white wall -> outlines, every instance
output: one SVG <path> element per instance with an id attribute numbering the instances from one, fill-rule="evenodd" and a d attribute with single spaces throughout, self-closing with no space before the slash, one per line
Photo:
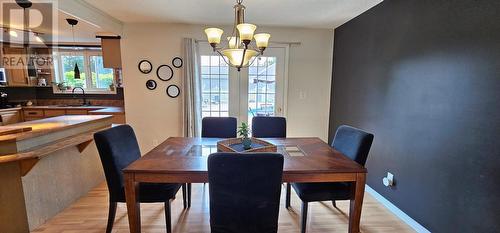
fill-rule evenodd
<path id="1" fill-rule="evenodd" d="M 203 31 L 204 26 L 198 25 L 174 24 L 160 24 L 143 23 L 139 24 L 125 24 L 122 43 L 122 59 L 123 67 L 125 107 L 127 122 L 134 127 L 143 153 L 148 151 L 168 137 L 173 136 L 182 136 L 182 95 L 175 99 L 169 98 L 164 91 L 169 84 L 181 84 L 181 70 L 174 68 L 174 78 L 168 82 L 159 81 L 156 77 L 155 70 L 160 64 L 170 64 L 173 57 L 182 55 L 182 38 L 205 39 Z M 287 111 L 288 131 L 289 136 L 315 136 L 327 141 L 329 114 L 329 108 L 333 43 L 333 30 L 321 29 L 281 28 L 265 27 L 257 30 L 272 33 L 271 41 L 284 42 L 301 42 L 301 45 L 292 45 L 290 49 L 288 84 L 288 107 Z M 143 59 L 151 60 L 154 69 L 151 73 L 146 75 L 139 72 L 137 68 L 138 62 Z M 145 83 L 149 79 L 154 79 L 158 84 L 157 90 L 152 91 L 146 90 Z M 300 92 L 304 93 L 305 98 L 300 98 Z"/>

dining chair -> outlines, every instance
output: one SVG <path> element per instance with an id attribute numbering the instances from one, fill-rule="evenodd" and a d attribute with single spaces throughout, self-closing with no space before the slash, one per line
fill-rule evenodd
<path id="1" fill-rule="evenodd" d="M 286 118 L 282 117 L 257 116 L 252 118 L 252 136 L 258 138 L 286 138 Z"/>
<path id="2" fill-rule="evenodd" d="M 118 201 L 122 203 L 126 202 L 124 188 L 124 179 L 122 170 L 130 164 L 141 157 L 140 149 L 133 129 L 128 125 L 121 125 L 95 133 L 94 138 L 105 174 L 109 195 L 109 209 L 108 220 L 106 229 L 106 233 L 110 233 L 112 230 Z M 171 233 L 171 212 L 170 201 L 175 198 L 175 195 L 182 186 L 184 206 L 186 209 L 186 204 L 185 185 L 177 184 L 140 183 L 138 199 L 140 203 L 148 203 L 163 202 L 165 209 L 166 229 L 168 233 Z"/>
<path id="3" fill-rule="evenodd" d="M 326 183 L 292 183 L 291 185 L 302 202 L 301 221 L 301 232 L 306 233 L 306 227 L 308 207 L 308 202 L 325 201 L 332 201 L 333 206 L 336 207 L 336 200 L 350 200 L 353 196 L 351 185 L 353 184 L 349 182 L 330 182 Z M 353 127 L 345 125 L 341 125 L 337 130 L 332 143 L 333 148 L 363 166 L 365 165 L 374 137 L 374 135 Z M 290 184 L 287 183 L 285 208 L 290 208 Z"/>
<path id="4" fill-rule="evenodd" d="M 237 119 L 233 117 L 204 117 L 202 120 L 202 137 L 215 138 L 235 138 L 237 130 Z"/>
<path id="5" fill-rule="evenodd" d="M 246 154 L 230 153 L 216 153 L 209 155 L 208 160 L 209 196 L 210 200 L 210 225 L 212 233 L 223 233 L 235 232 L 244 233 L 266 233 L 277 232 L 278 224 L 279 208 L 284 156 L 277 153 L 250 153 Z"/>
<path id="6" fill-rule="evenodd" d="M 204 117 L 202 120 L 202 137 L 211 138 L 237 138 L 237 119 L 234 117 Z M 191 192 L 191 183 L 188 183 L 187 186 L 188 194 L 192 193 Z M 190 200 L 188 204 L 189 208 L 191 205 Z"/>

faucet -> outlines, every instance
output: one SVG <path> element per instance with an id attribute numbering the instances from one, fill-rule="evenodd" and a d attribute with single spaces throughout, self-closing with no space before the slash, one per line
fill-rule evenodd
<path id="1" fill-rule="evenodd" d="M 82 103 L 83 106 L 87 105 L 87 103 L 85 91 L 82 87 L 75 87 L 72 89 L 72 93 L 74 97 L 74 93 L 76 89 L 81 89 L 83 93 L 83 99 L 82 97 L 83 101 L 83 105 Z"/>

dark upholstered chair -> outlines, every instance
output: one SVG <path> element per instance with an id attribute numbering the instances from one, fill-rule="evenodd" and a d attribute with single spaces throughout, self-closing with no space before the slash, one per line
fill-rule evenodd
<path id="1" fill-rule="evenodd" d="M 122 170 L 130 164 L 141 157 L 141 155 L 134 131 L 129 125 L 121 125 L 95 133 L 94 137 L 105 174 L 106 179 L 109 192 L 109 212 L 106 232 L 110 233 L 112 229 L 118 202 L 126 202 L 124 188 L 124 179 Z M 168 184 L 146 183 L 139 184 L 139 201 L 145 203 L 163 202 L 165 206 L 166 228 L 168 233 L 171 233 L 170 200 L 174 198 L 176 194 L 181 187 L 181 184 Z M 184 207 L 186 207 L 185 186 L 182 186 L 184 199 Z"/>
<path id="2" fill-rule="evenodd" d="M 302 215 L 301 232 L 305 233 L 306 227 L 308 204 L 308 202 L 323 201 L 332 201 L 333 206 L 336 207 L 335 200 L 348 200 L 352 197 L 351 183 L 347 182 L 339 182 L 335 183 L 292 183 L 291 185 L 299 197 L 302 201 Z M 333 148 L 347 156 L 361 165 L 365 165 L 374 136 L 374 135 L 353 127 L 342 125 L 337 130 L 332 145 Z M 290 184 L 287 185 L 286 202 L 286 208 L 290 207 Z"/>
<path id="3" fill-rule="evenodd" d="M 237 119 L 233 117 L 204 117 L 202 120 L 202 137 L 217 138 L 235 138 L 237 130 Z"/>
<path id="4" fill-rule="evenodd" d="M 209 192 L 210 202 L 210 224 L 212 233 L 266 233 L 277 232 L 278 224 L 279 208 L 283 167 L 283 155 L 275 153 L 251 153 L 245 154 L 223 153 L 210 154 L 208 161 Z"/>
<path id="5" fill-rule="evenodd" d="M 282 117 L 273 117 L 257 116 L 252 118 L 252 136 L 258 138 L 286 138 L 286 118 Z"/>

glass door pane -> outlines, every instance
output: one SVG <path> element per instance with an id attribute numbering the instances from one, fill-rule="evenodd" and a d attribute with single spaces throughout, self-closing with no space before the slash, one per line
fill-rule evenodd
<path id="1" fill-rule="evenodd" d="M 276 110 L 276 71 L 277 67 L 276 65 L 277 57 L 273 56 L 262 56 L 257 59 L 248 69 L 248 123 L 251 124 L 253 116 L 275 116 Z"/>
<path id="2" fill-rule="evenodd" d="M 227 65 L 219 55 L 201 55 L 201 75 L 202 97 L 202 117 L 212 116 L 213 117 L 222 117 L 229 116 L 229 70 Z"/>

